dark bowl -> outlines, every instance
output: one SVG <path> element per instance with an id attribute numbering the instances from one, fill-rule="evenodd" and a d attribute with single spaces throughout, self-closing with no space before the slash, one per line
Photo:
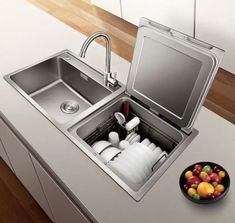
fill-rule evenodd
<path id="1" fill-rule="evenodd" d="M 179 180 L 179 184 L 182 192 L 185 197 L 191 201 L 196 203 L 203 204 L 208 204 L 216 202 L 222 199 L 228 192 L 230 184 L 230 178 L 228 173 L 223 167 L 218 164 L 212 162 L 208 162 L 207 161 L 203 162 L 198 162 L 187 167 L 182 173 Z M 193 171 L 194 167 L 196 164 L 200 164 L 202 167 L 206 165 L 210 165 L 212 168 L 213 169 L 216 165 L 221 171 L 225 171 L 225 175 L 226 174 L 224 178 L 222 178 L 221 184 L 223 184 L 225 189 L 222 194 L 218 197 L 214 198 L 202 198 L 199 200 L 197 200 L 193 198 L 188 195 L 186 190 L 184 188 L 185 183 L 186 185 L 187 180 L 185 177 L 185 173 L 190 170 Z"/>

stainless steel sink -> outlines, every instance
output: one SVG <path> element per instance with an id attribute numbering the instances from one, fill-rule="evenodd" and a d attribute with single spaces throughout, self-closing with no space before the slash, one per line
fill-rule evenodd
<path id="1" fill-rule="evenodd" d="M 113 97 L 113 93 L 121 89 L 121 85 L 114 87 L 108 87 L 103 85 L 103 75 L 80 60 L 72 53 L 68 51 L 63 51 L 41 62 L 27 68 L 6 76 L 5 79 L 12 85 L 36 107 L 51 120 L 61 124 L 65 124 L 74 118 L 79 116 L 85 111 L 93 110 L 97 107 L 101 106 L 106 102 L 103 99 L 107 97 Z"/>

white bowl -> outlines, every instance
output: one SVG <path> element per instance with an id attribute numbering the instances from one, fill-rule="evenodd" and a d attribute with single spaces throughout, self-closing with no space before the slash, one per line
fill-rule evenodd
<path id="1" fill-rule="evenodd" d="M 121 153 L 121 151 L 115 147 L 110 147 L 108 148 L 107 148 L 101 152 L 100 156 L 101 154 L 101 157 L 106 161 L 104 162 L 108 162 L 120 153 Z"/>
<path id="2" fill-rule="evenodd" d="M 93 144 L 92 147 L 95 151 L 99 154 L 108 147 L 112 146 L 112 144 L 110 142 L 103 140 L 99 141 L 98 141 Z"/>

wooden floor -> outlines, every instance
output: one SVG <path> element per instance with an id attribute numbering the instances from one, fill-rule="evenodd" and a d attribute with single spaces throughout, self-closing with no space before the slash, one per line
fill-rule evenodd
<path id="1" fill-rule="evenodd" d="M 137 27 L 103 10 L 91 5 L 88 0 L 27 0 L 30 2 L 82 33 L 86 35 L 89 35 L 96 31 L 100 30 L 108 32 L 112 38 L 112 50 L 119 55 L 129 61 L 131 61 L 137 31 Z M 51 222 L 42 210 L 26 190 L 23 186 L 11 172 L 4 162 L 0 158 L 0 223 L 47 223 Z M 221 69 L 220 69 L 208 95 L 204 105 L 211 110 L 233 123 L 235 123 L 235 76 Z"/>
<path id="2" fill-rule="evenodd" d="M 0 157 L 0 223 L 52 223 L 47 216 L 36 202 L 24 187 L 21 183 L 11 171 L 2 159 Z"/>

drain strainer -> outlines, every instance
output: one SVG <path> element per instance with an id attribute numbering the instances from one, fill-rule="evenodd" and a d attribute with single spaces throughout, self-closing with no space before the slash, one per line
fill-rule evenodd
<path id="1" fill-rule="evenodd" d="M 76 113 L 79 109 L 79 106 L 77 102 L 75 101 L 66 101 L 62 103 L 60 107 L 61 111 L 65 113 L 70 114 Z"/>

